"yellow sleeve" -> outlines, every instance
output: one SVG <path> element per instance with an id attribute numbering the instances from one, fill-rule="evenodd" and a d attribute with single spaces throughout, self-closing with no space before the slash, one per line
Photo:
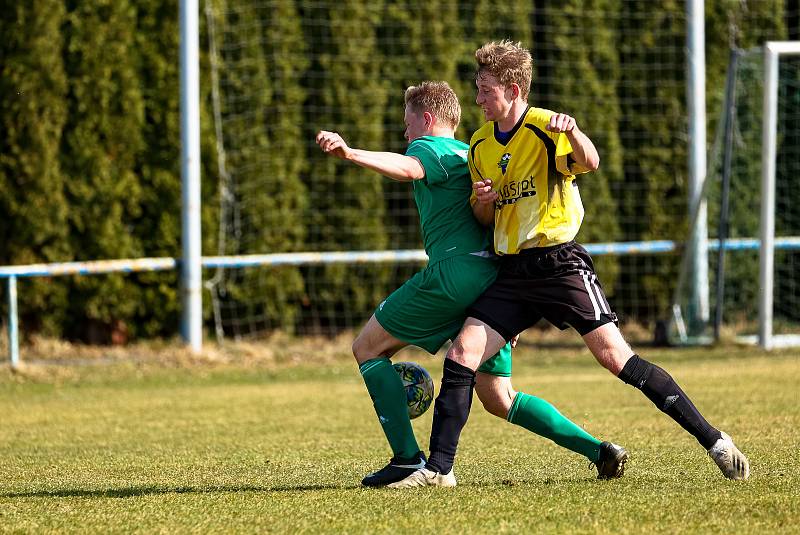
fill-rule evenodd
<path id="1" fill-rule="evenodd" d="M 565 156 L 573 152 L 569 139 L 566 134 L 562 133 L 558 133 L 556 141 L 556 157 Z"/>
<path id="2" fill-rule="evenodd" d="M 560 132 L 556 141 L 556 166 L 558 171 L 562 174 L 567 176 L 581 174 L 589 172 L 589 169 L 583 167 L 576 163 L 572 157 L 571 157 L 573 150 L 566 134 Z"/>

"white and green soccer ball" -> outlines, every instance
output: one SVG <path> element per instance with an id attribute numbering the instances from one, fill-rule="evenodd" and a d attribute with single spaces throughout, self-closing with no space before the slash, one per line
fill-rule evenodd
<path id="1" fill-rule="evenodd" d="M 434 386 L 432 378 L 425 368 L 418 364 L 413 362 L 398 362 L 393 364 L 394 369 L 397 371 L 404 385 L 406 394 L 408 412 L 411 419 L 417 418 L 427 411 L 433 401 L 434 395 Z"/>

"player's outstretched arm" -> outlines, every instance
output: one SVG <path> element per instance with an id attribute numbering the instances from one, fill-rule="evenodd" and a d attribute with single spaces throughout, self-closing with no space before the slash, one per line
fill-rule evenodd
<path id="1" fill-rule="evenodd" d="M 482 181 L 473 182 L 473 189 L 475 193 L 476 201 L 472 205 L 473 214 L 482 225 L 488 226 L 494 223 L 495 202 L 498 197 L 497 192 L 492 189 L 492 183 L 491 179 L 486 179 Z"/>
<path id="2" fill-rule="evenodd" d="M 573 150 L 573 156 L 575 163 L 588 171 L 593 171 L 599 169 L 599 155 L 593 143 L 578 127 L 575 119 L 568 115 L 560 113 L 552 115 L 546 129 L 552 132 L 565 133 L 569 140 Z"/>
<path id="3" fill-rule="evenodd" d="M 379 152 L 350 148 L 337 132 L 321 131 L 316 135 L 316 142 L 325 153 L 344 160 L 350 161 L 360 166 L 377 172 L 389 178 L 399 181 L 409 181 L 424 178 L 425 174 L 424 168 L 417 158 L 391 152 Z"/>

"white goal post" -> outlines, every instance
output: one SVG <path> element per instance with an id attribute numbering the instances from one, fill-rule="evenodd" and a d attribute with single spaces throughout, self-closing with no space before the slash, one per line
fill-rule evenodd
<path id="1" fill-rule="evenodd" d="M 775 196 L 777 127 L 778 113 L 778 66 L 781 55 L 800 55 L 800 41 L 782 42 L 773 41 L 765 43 L 764 50 L 765 56 L 763 105 L 761 210 L 760 227 L 761 244 L 759 262 L 759 279 L 760 285 L 759 308 L 759 331 L 758 344 L 765 349 L 790 345 L 800 345 L 800 335 L 773 335 L 774 247 L 775 219 Z"/>

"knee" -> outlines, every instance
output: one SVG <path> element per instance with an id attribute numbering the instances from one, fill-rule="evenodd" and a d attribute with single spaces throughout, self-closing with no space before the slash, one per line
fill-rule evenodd
<path id="1" fill-rule="evenodd" d="M 619 371 L 615 371 L 616 365 L 618 358 L 618 353 L 612 346 L 607 346 L 601 348 L 595 352 L 595 356 L 599 363 L 616 375 Z"/>
<path id="2" fill-rule="evenodd" d="M 484 408 L 489 413 L 501 418 L 506 419 L 516 393 L 510 389 L 502 389 L 494 388 L 490 385 L 483 385 L 479 383 L 475 386 L 476 393 Z"/>
<path id="3" fill-rule="evenodd" d="M 505 418 L 510 407 L 506 408 L 502 402 L 502 398 L 494 393 L 487 393 L 476 390 L 478 397 L 486 411 L 493 415 L 501 418 Z"/>
<path id="4" fill-rule="evenodd" d="M 480 364 L 483 351 L 476 344 L 472 344 L 468 337 L 458 336 L 453 342 L 447 353 L 446 357 L 463 366 L 476 370 Z"/>
<path id="5" fill-rule="evenodd" d="M 609 371 L 617 377 L 627 361 L 633 353 L 629 346 L 625 343 L 614 343 L 611 341 L 607 341 L 594 349 L 593 354 L 598 362 Z"/>
<path id="6" fill-rule="evenodd" d="M 355 359 L 359 365 L 377 356 L 368 345 L 361 337 L 357 337 L 354 341 L 351 347 L 351 350 Z"/>
<path id="7" fill-rule="evenodd" d="M 464 358 L 465 354 L 465 347 L 460 337 L 457 337 L 453 342 L 451 346 L 448 350 L 446 354 L 446 358 L 449 358 L 463 365 Z"/>

